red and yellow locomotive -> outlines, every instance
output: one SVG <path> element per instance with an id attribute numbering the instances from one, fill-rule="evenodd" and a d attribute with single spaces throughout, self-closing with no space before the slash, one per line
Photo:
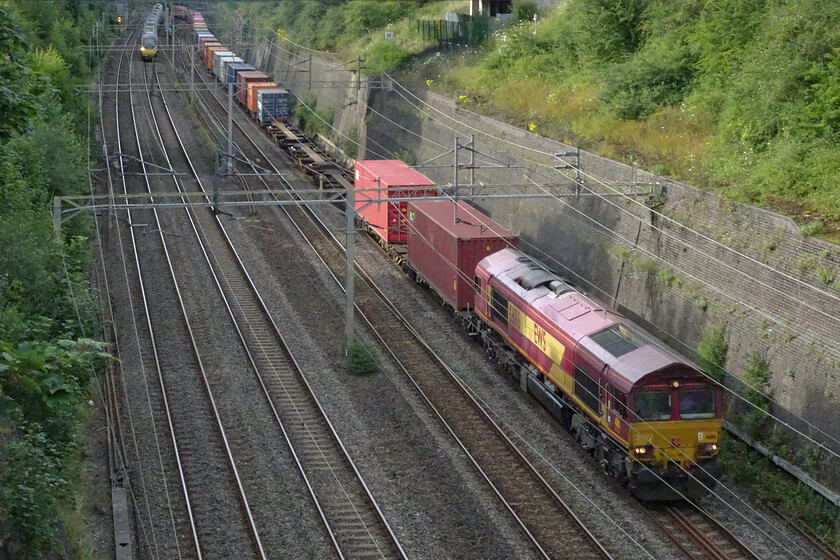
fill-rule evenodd
<path id="1" fill-rule="evenodd" d="M 720 390 L 684 358 L 670 350 L 632 322 L 585 295 L 552 272 L 543 269 L 518 250 L 505 249 L 484 258 L 475 269 L 475 312 L 478 317 L 472 324 L 493 354 L 499 350 L 491 341 L 499 335 L 510 350 L 497 355 L 547 409 L 570 428 L 582 445 L 592 452 L 610 474 L 627 485 L 634 494 L 645 500 L 670 499 L 686 496 L 694 498 L 707 493 L 714 483 L 715 459 L 721 427 L 722 396 Z"/>

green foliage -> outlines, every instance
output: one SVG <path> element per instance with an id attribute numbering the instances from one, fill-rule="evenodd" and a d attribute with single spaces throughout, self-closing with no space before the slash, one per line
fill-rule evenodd
<path id="1" fill-rule="evenodd" d="M 313 136 L 320 134 L 331 138 L 332 129 L 331 128 L 334 117 L 334 108 L 320 109 L 317 108 L 317 96 L 312 92 L 306 92 L 297 100 L 292 109 L 294 115 L 297 120 L 299 125 L 307 135 Z"/>
<path id="2" fill-rule="evenodd" d="M 536 2 L 529 0 L 514 0 L 512 7 L 512 12 L 514 17 L 519 21 L 533 21 L 534 16 L 538 13 L 538 10 Z"/>
<path id="3" fill-rule="evenodd" d="M 808 236 L 816 236 L 822 233 L 824 229 L 824 223 L 820 220 L 813 220 L 801 225 L 799 229 L 802 234 Z"/>
<path id="4" fill-rule="evenodd" d="M 724 481 L 748 488 L 760 503 L 773 505 L 805 525 L 831 545 L 837 547 L 840 543 L 840 532 L 837 525 L 838 513 L 837 507 L 802 483 L 779 469 L 761 454 L 753 450 L 734 438 L 723 433 L 718 461 L 723 474 Z"/>
<path id="5" fill-rule="evenodd" d="M 764 392 L 766 386 L 769 382 L 770 376 L 769 364 L 763 354 L 753 350 L 748 356 L 747 365 L 741 376 L 746 385 L 741 392 L 745 400 L 752 405 L 747 410 L 742 421 L 742 427 L 754 438 L 760 437 L 767 420 L 767 414 L 770 408 L 770 403 Z"/>
<path id="6" fill-rule="evenodd" d="M 615 62 L 636 51 L 642 41 L 642 29 L 645 11 L 650 0 L 578 0 L 569 3 L 568 10 L 571 19 L 581 31 L 579 46 L 598 62 Z"/>
<path id="7" fill-rule="evenodd" d="M 347 368 L 349 372 L 358 375 L 369 375 L 376 372 L 379 368 L 380 358 L 378 351 L 373 344 L 358 339 L 354 339 L 347 350 Z"/>
<path id="8" fill-rule="evenodd" d="M 78 430 L 94 366 L 102 356 L 100 344 L 85 338 L 96 332 L 97 306 L 88 283 L 93 258 L 87 239 L 91 232 L 89 217 L 76 218 L 64 227 L 61 241 L 54 235 L 49 208 L 53 196 L 85 193 L 88 187 L 86 150 L 81 132 L 88 122 L 88 99 L 74 91 L 74 86 L 87 81 L 98 61 L 84 48 L 92 25 L 98 19 L 100 6 L 75 2 L 4 2 L 0 2 L 0 153 L 0 299 L 0 539 L 6 555 L 23 558 L 41 558 L 54 554 L 69 556 L 74 551 L 66 550 L 62 511 L 70 511 L 79 445 Z"/>
<path id="9" fill-rule="evenodd" d="M 820 282 L 826 285 L 830 285 L 834 283 L 836 276 L 835 271 L 826 267 L 820 267 L 817 271 L 817 277 Z"/>
<path id="10" fill-rule="evenodd" d="M 722 324 L 708 326 L 703 329 L 697 351 L 699 355 L 698 365 L 701 369 L 719 382 L 722 382 L 725 376 L 725 372 L 723 367 L 728 353 L 728 345 L 725 340 L 726 332 L 726 327 Z"/>
<path id="11" fill-rule="evenodd" d="M 533 124 L 538 133 L 584 146 L 612 157 L 630 157 L 642 167 L 717 190 L 733 200 L 756 203 L 780 209 L 798 208 L 832 221 L 840 219 L 840 167 L 836 165 L 840 132 L 840 46 L 840 4 L 831 0 L 688 0 L 676 3 L 664 0 L 566 0 L 544 14 L 535 27 L 530 21 L 495 32 L 478 56 L 435 67 L 432 86 L 462 92 L 468 85 L 474 110 L 506 114 L 515 122 Z"/>
<path id="12" fill-rule="evenodd" d="M 400 68 L 410 56 L 409 52 L 397 46 L 391 41 L 384 39 L 377 39 L 368 46 L 367 51 L 367 73 L 373 75 L 383 72 L 390 72 Z"/>

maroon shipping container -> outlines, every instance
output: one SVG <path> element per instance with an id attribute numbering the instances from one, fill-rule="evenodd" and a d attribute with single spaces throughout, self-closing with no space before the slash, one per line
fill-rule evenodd
<path id="1" fill-rule="evenodd" d="M 241 71 L 236 74 L 237 81 L 236 96 L 240 103 L 247 105 L 247 83 L 266 83 L 271 81 L 265 73 L 258 71 Z"/>
<path id="2" fill-rule="evenodd" d="M 443 300 L 457 310 L 464 310 L 472 307 L 475 293 L 473 280 L 477 264 L 485 257 L 507 247 L 518 247 L 518 237 L 475 208 L 462 201 L 458 201 L 456 210 L 455 202 L 444 200 L 408 202 L 408 260 L 420 276 L 440 295 Z"/>
<path id="3" fill-rule="evenodd" d="M 389 202 L 388 198 L 400 198 L 438 195 L 433 181 L 399 160 L 363 160 L 355 162 L 355 210 L 387 244 L 405 244 L 407 240 L 407 228 L 406 223 L 407 201 Z M 405 187 L 418 187 L 410 189 L 402 189 Z M 387 189 L 382 191 L 377 191 L 372 189 Z"/>

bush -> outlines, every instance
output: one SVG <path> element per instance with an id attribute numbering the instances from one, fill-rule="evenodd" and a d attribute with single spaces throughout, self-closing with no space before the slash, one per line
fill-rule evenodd
<path id="1" fill-rule="evenodd" d="M 743 419 L 742 426 L 752 437 L 759 438 L 766 423 L 770 407 L 768 398 L 764 393 L 765 386 L 769 383 L 770 375 L 769 364 L 764 356 L 756 351 L 751 351 L 748 356 L 747 365 L 742 374 L 742 379 L 746 385 L 742 388 L 742 395 L 747 402 L 751 404 Z"/>
<path id="2" fill-rule="evenodd" d="M 378 351 L 374 345 L 363 341 L 359 339 L 354 339 L 347 350 L 347 370 L 351 373 L 358 375 L 368 375 L 374 373 L 379 369 L 380 359 Z"/>
<path id="3" fill-rule="evenodd" d="M 803 235 L 808 236 L 815 236 L 821 234 L 824 230 L 824 225 L 822 221 L 818 220 L 813 220 L 799 226 L 800 231 Z"/>
<path id="4" fill-rule="evenodd" d="M 412 54 L 396 45 L 391 41 L 384 39 L 377 39 L 368 46 L 367 51 L 367 69 L 366 73 L 370 75 L 378 74 L 382 72 L 389 72 L 401 68 Z"/>
<path id="5" fill-rule="evenodd" d="M 726 375 L 723 367 L 728 353 L 728 345 L 725 340 L 726 330 L 725 325 L 713 325 L 703 330 L 697 350 L 700 357 L 698 363 L 702 370 L 721 383 Z"/>
<path id="6" fill-rule="evenodd" d="M 538 11 L 536 3 L 531 0 L 515 0 L 512 7 L 512 12 L 515 18 L 520 21 L 524 21 L 533 20 Z"/>

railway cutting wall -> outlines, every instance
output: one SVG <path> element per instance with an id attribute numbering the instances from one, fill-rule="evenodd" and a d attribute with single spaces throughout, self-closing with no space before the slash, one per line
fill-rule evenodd
<path id="1" fill-rule="evenodd" d="M 340 63 L 326 60 L 304 51 L 296 53 L 283 45 L 264 41 L 246 52 L 247 59 L 300 96 L 310 89 L 317 99 L 317 109 L 333 114 L 332 130 L 323 141 L 343 158 L 399 158 L 415 165 L 453 149 L 456 135 L 462 144 L 475 135 L 476 161 L 482 166 L 509 165 L 516 167 L 475 169 L 475 182 L 486 185 L 539 183 L 556 185 L 557 198 L 475 198 L 471 201 L 501 224 L 522 236 L 524 250 L 551 262 L 554 268 L 659 334 L 677 350 L 692 356 L 705 327 L 723 323 L 729 348 L 726 369 L 740 376 L 752 352 L 765 357 L 772 373 L 763 390 L 779 403 L 775 412 L 816 439 L 826 441 L 826 436 L 796 420 L 795 414 L 840 440 L 840 247 L 803 235 L 791 219 L 754 207 L 731 202 L 715 194 L 590 153 L 580 152 L 581 196 L 574 196 L 574 170 L 554 170 L 556 165 L 579 162 L 574 156 L 557 159 L 546 154 L 573 152 L 576 148 L 458 107 L 453 100 L 420 88 L 376 88 Z M 420 170 L 442 186 L 454 183 L 451 153 L 433 162 L 450 167 L 428 167 Z M 459 172 L 459 193 L 489 194 L 488 188 L 462 186 L 470 182 L 470 170 Z M 615 190 L 640 193 L 633 202 L 616 196 L 598 197 L 591 193 L 614 194 Z M 459 150 L 460 164 L 471 160 L 468 150 Z M 840 487 L 840 474 L 833 474 L 834 488 Z M 840 445 L 828 438 L 828 444 L 840 451 Z M 737 391 L 737 380 L 728 382 Z"/>

